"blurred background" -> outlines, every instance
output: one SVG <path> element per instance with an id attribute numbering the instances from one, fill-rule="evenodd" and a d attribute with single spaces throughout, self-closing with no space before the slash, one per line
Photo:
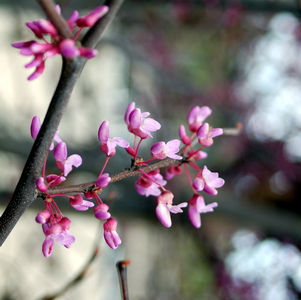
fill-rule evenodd
<path id="1" fill-rule="evenodd" d="M 198 230 L 191 226 L 186 213 L 173 216 L 173 228 L 165 229 L 155 217 L 155 198 L 140 197 L 135 191 L 132 178 L 109 186 L 102 197 L 110 200 L 112 213 L 119 221 L 118 231 L 124 243 L 114 252 L 102 240 L 102 227 L 90 212 L 76 212 L 69 207 L 64 199 L 57 201 L 65 215 L 72 220 L 71 232 L 76 238 L 76 243 L 68 250 L 56 243 L 52 256 L 46 260 L 42 255 L 41 246 L 44 238 L 41 228 L 34 220 L 36 214 L 44 205 L 38 201 L 29 208 L 0 250 L 0 299 L 40 299 L 61 289 L 76 275 L 89 258 L 96 244 L 100 245 L 100 254 L 90 267 L 85 278 L 57 299 L 121 299 L 115 263 L 121 259 L 131 259 L 128 274 L 130 299 L 179 300 L 217 299 L 232 300 L 282 300 L 301 299 L 301 205 L 300 200 L 301 162 L 301 3 L 297 0 L 214 0 L 158 1 L 126 0 L 98 47 L 99 55 L 87 63 L 59 128 L 61 137 L 67 142 L 69 154 L 78 153 L 83 157 L 83 165 L 69 175 L 69 183 L 75 184 L 95 180 L 106 157 L 98 149 L 97 130 L 103 120 L 109 120 L 111 136 L 120 136 L 132 140 L 122 119 L 127 105 L 132 101 L 162 124 L 161 130 L 154 135 L 154 141 L 177 138 L 179 125 L 185 123 L 188 111 L 195 105 L 208 105 L 214 110 L 208 121 L 215 127 L 231 128 L 242 122 L 243 130 L 239 136 L 220 136 L 208 151 L 208 157 L 203 163 L 211 170 L 217 171 L 226 182 L 216 197 L 205 196 L 207 202 L 217 201 L 219 205 L 215 212 L 202 216 L 202 227 Z M 9 45 L 14 41 L 33 39 L 33 35 L 23 23 L 45 17 L 35 1 L 2 0 L 0 4 L 0 63 L 3 71 L 0 82 L 0 209 L 3 211 L 13 191 L 32 145 L 29 129 L 32 117 L 37 114 L 42 120 L 59 77 L 61 63 L 59 58 L 48 59 L 45 73 L 32 83 L 25 80 L 31 73 L 23 67 L 29 61 Z M 176 203 L 186 201 L 192 196 L 186 177 L 180 176 L 167 185 L 174 193 Z M 83 15 L 101 3 L 97 1 L 56 1 L 61 4 L 64 16 L 68 17 L 75 8 Z M 130 161 L 125 151 L 120 150 L 105 169 L 112 174 L 130 166 Z M 145 158 L 149 158 L 149 147 L 153 141 L 149 141 L 142 150 Z M 49 172 L 57 172 L 51 157 L 47 165 Z"/>

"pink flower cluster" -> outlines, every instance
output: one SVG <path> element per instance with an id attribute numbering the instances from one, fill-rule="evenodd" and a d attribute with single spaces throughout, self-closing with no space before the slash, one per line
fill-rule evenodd
<path id="1" fill-rule="evenodd" d="M 132 144 L 120 137 L 110 137 L 109 121 L 103 121 L 98 130 L 98 139 L 100 143 L 100 151 L 104 153 L 106 158 L 94 185 L 81 195 L 54 194 L 51 189 L 63 182 L 74 167 L 79 167 L 82 162 L 81 156 L 74 154 L 68 157 L 66 143 L 62 141 L 57 132 L 48 152 L 53 151 L 56 165 L 60 171 L 59 175 L 53 174 L 45 175 L 46 158 L 43 169 L 42 175 L 36 182 L 37 189 L 44 195 L 45 209 L 37 215 L 36 221 L 42 225 L 45 238 L 42 248 L 44 256 L 48 257 L 52 252 L 54 241 L 69 248 L 76 238 L 69 234 L 70 221 L 60 210 L 54 199 L 59 196 L 67 197 L 71 206 L 78 211 L 85 211 L 94 206 L 94 214 L 96 218 L 103 221 L 104 239 L 110 248 L 116 249 L 122 242 L 117 232 L 118 221 L 112 217 L 109 205 L 100 198 L 99 193 L 109 185 L 112 179 L 109 174 L 104 172 L 109 161 L 116 153 L 116 147 L 124 148 L 131 157 L 131 166 L 129 172 L 138 170 L 140 174 L 135 184 L 136 191 L 141 195 L 148 196 L 156 196 L 156 204 L 155 213 L 160 222 L 166 227 L 172 227 L 171 214 L 183 213 L 183 208 L 188 207 L 188 216 L 193 226 L 199 228 L 201 224 L 201 214 L 213 211 L 217 203 L 206 204 L 200 191 L 214 196 L 218 193 L 217 189 L 224 185 L 224 180 L 219 177 L 218 173 L 210 171 L 207 166 L 199 167 L 196 162 L 207 157 L 203 149 L 212 145 L 215 137 L 223 134 L 223 130 L 219 128 L 213 128 L 203 121 L 211 114 L 211 109 L 206 106 L 201 107 L 195 106 L 188 114 L 187 121 L 190 134 L 186 133 L 185 125 L 181 125 L 179 129 L 180 139 L 174 139 L 166 142 L 160 141 L 153 144 L 150 149 L 151 158 L 145 161 L 139 154 L 141 143 L 147 139 L 152 138 L 152 134 L 161 128 L 160 123 L 150 117 L 150 112 L 142 112 L 133 102 L 128 105 L 124 118 L 128 130 L 133 136 Z M 175 176 L 182 174 L 184 170 L 194 195 L 186 202 L 174 204 L 174 194 L 166 188 L 167 182 Z M 162 176 L 159 169 L 148 171 L 149 163 L 155 160 L 162 160 L 169 158 L 171 165 Z M 33 139 L 37 137 L 41 124 L 37 116 L 32 119 L 31 132 Z M 188 168 L 192 169 L 196 173 L 193 180 Z"/>
<path id="2" fill-rule="evenodd" d="M 157 196 L 156 214 L 161 223 L 166 227 L 171 227 L 172 223 L 170 214 L 183 213 L 182 208 L 188 206 L 188 215 L 192 225 L 198 228 L 201 226 L 201 219 L 200 214 L 210 212 L 217 206 L 216 202 L 206 205 L 203 197 L 198 193 L 202 191 L 213 196 L 217 194 L 217 188 L 223 186 L 224 180 L 220 178 L 216 172 L 211 172 L 205 165 L 202 170 L 195 162 L 203 159 L 207 157 L 207 153 L 202 150 L 206 147 L 212 146 L 214 137 L 224 134 L 222 128 L 213 128 L 203 121 L 212 113 L 210 108 L 206 106 L 200 107 L 195 105 L 188 114 L 187 121 L 191 135 L 187 135 L 184 124 L 180 126 L 179 131 L 180 140 L 175 139 L 166 143 L 162 141 L 154 144 L 151 148 L 151 154 L 153 158 L 147 161 L 138 161 L 136 165 L 145 166 L 154 159 L 161 159 L 169 158 L 180 161 L 167 169 L 164 175 L 166 180 L 165 180 L 158 169 L 147 173 L 140 169 L 141 174 L 135 184 L 135 187 L 138 193 L 147 197 L 151 195 Z M 177 205 L 173 205 L 173 193 L 165 188 L 167 181 L 182 173 L 183 168 L 193 191 L 193 196 L 188 202 L 184 202 Z M 135 141 L 138 136 L 141 140 L 152 135 L 138 134 L 139 130 L 133 131 L 131 122 L 136 124 L 136 120 L 132 120 L 130 117 L 135 105 L 131 103 L 128 108 L 125 116 L 125 120 L 128 126 L 129 131 L 135 135 Z M 148 121 L 149 127 L 155 130 L 159 129 L 157 122 L 153 120 L 152 122 Z M 129 152 L 136 160 L 139 143 L 135 151 L 135 142 L 134 146 Z M 192 181 L 188 166 L 197 171 L 195 178 Z M 180 155 L 176 154 L 180 151 L 180 145 L 182 141 L 183 145 Z M 195 142 L 199 143 L 198 149 L 194 149 Z M 149 113 L 142 113 L 144 114 L 149 115 Z"/>
<path id="3" fill-rule="evenodd" d="M 14 47 L 20 49 L 20 54 L 26 56 L 33 56 L 33 60 L 24 66 L 26 68 L 35 68 L 35 70 L 28 78 L 28 80 L 34 80 L 42 74 L 45 68 L 45 60 L 54 56 L 60 53 L 63 57 L 70 58 L 74 58 L 79 56 L 87 58 L 93 58 L 97 53 L 96 49 L 86 48 L 81 46 L 78 40 L 80 34 L 83 29 L 87 27 L 91 27 L 102 17 L 108 12 L 108 6 L 100 6 L 84 17 L 79 17 L 78 11 L 73 12 L 69 19 L 66 20 L 69 29 L 73 34 L 73 38 L 65 38 L 61 36 L 54 25 L 50 21 L 43 19 L 31 22 L 27 22 L 26 25 L 40 41 L 32 40 L 21 42 L 16 42 L 11 45 Z M 60 6 L 56 5 L 57 14 L 61 14 Z"/>

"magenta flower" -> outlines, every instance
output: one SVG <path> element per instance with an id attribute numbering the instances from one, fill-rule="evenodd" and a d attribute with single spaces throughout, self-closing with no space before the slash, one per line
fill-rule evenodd
<path id="1" fill-rule="evenodd" d="M 171 166 L 165 171 L 164 176 L 167 180 L 171 180 L 173 177 L 182 173 L 182 168 L 180 166 L 176 165 L 173 165 Z"/>
<path id="2" fill-rule="evenodd" d="M 151 195 L 156 196 L 160 196 L 161 192 L 160 186 L 163 186 L 167 183 L 163 178 L 158 169 L 148 173 L 147 172 L 148 176 L 143 175 L 139 176 L 138 180 L 135 182 L 135 186 L 136 190 L 140 195 L 144 195 L 147 197 Z"/>
<path id="3" fill-rule="evenodd" d="M 82 159 L 80 155 L 74 154 L 68 157 L 67 156 L 67 148 L 66 143 L 62 142 L 56 146 L 54 151 L 54 155 L 56 162 L 56 166 L 62 171 L 63 171 L 64 176 L 67 176 L 72 170 L 72 166 L 79 167 L 82 163 Z"/>
<path id="4" fill-rule="evenodd" d="M 48 210 L 44 210 L 40 212 L 39 212 L 36 217 L 35 219 L 37 223 L 42 224 L 43 224 L 47 223 L 51 215 Z"/>
<path id="5" fill-rule="evenodd" d="M 160 123 L 151 118 L 147 117 L 151 114 L 148 112 L 144 112 L 143 114 L 139 108 L 135 108 L 135 103 L 133 102 L 131 103 L 130 103 L 126 111 L 125 116 L 125 121 L 128 126 L 128 130 L 132 133 L 138 136 L 142 139 L 144 139 L 148 137 L 152 137 L 151 132 L 159 130 L 161 127 Z"/>
<path id="6" fill-rule="evenodd" d="M 89 209 L 90 207 L 94 207 L 94 203 L 90 201 L 84 200 L 80 194 L 76 194 L 78 195 L 75 195 L 71 198 L 69 198 L 69 202 L 71 206 L 75 209 L 79 211 L 85 211 Z"/>
<path id="7" fill-rule="evenodd" d="M 42 246 L 42 250 L 43 254 L 45 257 L 49 257 L 51 254 L 53 249 L 54 241 L 66 247 L 66 248 L 70 248 L 72 244 L 75 240 L 75 237 L 69 234 L 69 230 L 71 221 L 67 218 L 65 217 L 57 219 L 53 216 L 47 220 L 47 222 L 42 224 L 43 231 L 45 235 L 45 239 Z"/>
<path id="8" fill-rule="evenodd" d="M 110 248 L 115 249 L 119 246 L 122 242 L 116 230 L 117 230 L 117 224 L 118 224 L 117 220 L 111 217 L 105 222 L 103 226 L 104 228 L 104 237 L 106 242 Z"/>
<path id="9" fill-rule="evenodd" d="M 108 6 L 100 6 L 84 17 L 79 18 L 78 12 L 74 11 L 69 19 L 66 21 L 71 32 L 75 32 L 74 37 L 66 39 L 59 34 L 55 27 L 50 21 L 42 19 L 37 21 L 27 22 L 26 25 L 34 34 L 40 42 L 32 40 L 23 42 L 17 42 L 12 44 L 13 47 L 20 49 L 20 54 L 26 56 L 33 56 L 33 60 L 24 67 L 29 68 L 35 68 L 35 70 L 28 78 L 28 80 L 33 80 L 39 77 L 44 71 L 46 59 L 54 56 L 60 53 L 63 57 L 72 58 L 80 56 L 87 58 L 91 58 L 97 55 L 97 50 L 78 46 L 77 40 L 80 32 L 84 27 L 91 27 L 102 17 L 108 12 Z M 58 14 L 60 14 L 60 7 L 56 6 Z"/>
<path id="10" fill-rule="evenodd" d="M 210 128 L 208 123 L 205 123 L 201 125 L 198 130 L 197 133 L 198 140 L 200 144 L 207 147 L 212 145 L 213 143 L 213 138 L 219 136 L 223 134 L 223 129 L 221 128 Z"/>
<path id="11" fill-rule="evenodd" d="M 217 207 L 218 205 L 216 202 L 206 205 L 204 199 L 201 195 L 196 194 L 190 199 L 189 200 L 188 215 L 191 222 L 194 227 L 199 228 L 201 227 L 201 219 L 200 214 L 203 213 L 213 212 L 213 208 Z"/>
<path id="12" fill-rule="evenodd" d="M 179 135 L 183 144 L 188 145 L 192 144 L 191 143 L 191 139 L 186 133 L 186 131 L 184 125 L 180 125 L 179 130 Z"/>
<path id="13" fill-rule="evenodd" d="M 103 173 L 105 174 L 102 174 L 96 182 L 95 185 L 101 188 L 103 188 L 107 187 L 109 183 L 111 180 L 111 178 L 108 173 Z"/>
<path id="14" fill-rule="evenodd" d="M 33 140 L 35 140 L 37 137 L 41 127 L 41 122 L 38 116 L 34 116 L 31 123 L 31 127 L 30 129 Z M 49 151 L 52 151 L 54 148 L 54 141 L 58 143 L 62 142 L 62 141 L 58 134 L 58 129 L 53 139 L 53 141 L 50 146 Z"/>
<path id="15" fill-rule="evenodd" d="M 181 213 L 183 212 L 182 208 L 187 206 L 187 202 L 184 202 L 177 205 L 172 205 L 174 196 L 173 195 L 170 191 L 163 191 L 161 195 L 157 197 L 157 199 L 156 214 L 158 218 L 163 225 L 168 228 L 171 227 L 172 223 L 170 213 L 175 213 L 173 214 Z"/>
<path id="16" fill-rule="evenodd" d="M 160 159 L 164 159 L 167 157 L 178 160 L 182 159 L 182 157 L 178 155 L 174 154 L 178 152 L 179 152 L 180 143 L 182 143 L 179 140 L 175 139 L 166 143 L 162 141 L 160 142 L 155 143 L 151 148 L 151 153 L 153 157 L 153 158 Z"/>
<path id="17" fill-rule="evenodd" d="M 188 115 L 187 120 L 189 127 L 190 131 L 195 132 L 196 132 L 206 118 L 210 115 L 212 111 L 208 106 L 204 106 L 200 107 L 198 106 L 194 106 L 190 111 Z"/>
<path id="18" fill-rule="evenodd" d="M 218 173 L 216 172 L 211 172 L 205 165 L 203 169 L 200 173 L 199 172 L 193 182 L 193 186 L 197 191 L 201 191 L 203 190 L 207 193 L 211 195 L 215 195 L 219 192 L 215 189 L 223 186 L 225 182 L 223 179 L 218 177 Z"/>
<path id="19" fill-rule="evenodd" d="M 115 156 L 116 152 L 116 146 L 121 146 L 119 147 L 125 148 L 129 147 L 129 143 L 127 141 L 120 137 L 109 138 L 109 122 L 107 121 L 103 121 L 99 128 L 98 133 L 98 138 L 101 144 L 100 149 L 103 152 L 109 157 Z"/>
<path id="20" fill-rule="evenodd" d="M 94 208 L 94 214 L 96 218 L 102 220 L 106 220 L 110 218 L 111 216 L 111 214 L 107 211 L 109 210 L 109 206 L 106 204 L 103 203 L 98 205 Z"/>

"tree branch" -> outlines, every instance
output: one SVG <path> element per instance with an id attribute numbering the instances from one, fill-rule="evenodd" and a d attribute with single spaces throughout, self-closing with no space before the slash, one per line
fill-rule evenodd
<path id="1" fill-rule="evenodd" d="M 36 187 L 35 182 L 41 173 L 42 166 L 49 148 L 69 100 L 75 84 L 81 73 L 87 59 L 79 58 L 74 59 L 64 59 L 60 78 L 55 92 L 50 103 L 48 110 L 39 133 L 35 141 L 24 168 L 11 200 L 4 212 L 0 218 L 0 246 L 2 245 L 26 209 L 35 199 L 35 195 Z M 91 28 L 88 32 L 84 39 L 88 45 L 96 45 L 100 38 L 105 28 L 111 21 L 120 6 L 122 0 L 105 1 L 110 9 L 110 13 L 94 25 L 95 29 Z M 52 21 L 58 17 L 54 7 L 50 8 L 51 1 L 47 0 L 38 0 Z M 63 30 L 64 25 L 54 24 L 59 26 L 58 30 Z"/>
<path id="2" fill-rule="evenodd" d="M 60 35 L 65 38 L 70 38 L 72 37 L 72 33 L 69 28 L 67 23 L 63 18 L 62 16 L 57 13 L 55 6 L 52 0 L 37 0 L 44 11 L 46 15 L 51 22 L 56 28 Z"/>
<path id="3" fill-rule="evenodd" d="M 54 187 L 48 190 L 47 189 L 47 193 L 51 195 L 54 194 L 67 194 L 84 193 L 91 190 L 91 189 L 95 188 L 95 181 L 91 182 L 76 185 L 72 185 L 64 187 Z M 155 170 L 158 169 L 170 166 L 179 162 L 179 160 L 175 160 L 167 158 L 168 159 L 166 159 L 143 168 L 140 168 L 145 172 L 150 172 Z M 133 177 L 138 175 L 142 173 L 138 170 L 125 170 L 111 177 L 111 183 L 117 182 L 127 178 Z M 41 197 L 44 193 L 39 193 L 38 192 L 37 197 Z M 103 190 L 97 190 L 98 193 L 102 191 Z"/>

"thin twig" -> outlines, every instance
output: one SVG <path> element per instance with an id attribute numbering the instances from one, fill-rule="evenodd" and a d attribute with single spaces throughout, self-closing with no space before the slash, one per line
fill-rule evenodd
<path id="1" fill-rule="evenodd" d="M 65 193 L 63 194 L 76 193 L 85 193 L 89 191 L 91 191 L 91 189 L 95 188 L 95 180 L 94 182 L 90 182 L 77 185 L 72 185 L 64 187 L 54 187 L 48 190 L 47 191 L 48 194 L 58 194 Z M 143 168 L 141 169 L 145 172 L 149 172 L 166 167 L 170 166 L 174 164 L 179 163 L 179 160 L 175 160 L 167 158 L 167 159 L 163 160 L 159 162 Z M 136 176 L 140 174 L 140 170 L 125 170 L 111 177 L 111 183 L 117 182 L 122 180 L 128 178 Z M 43 194 L 39 193 L 38 192 L 37 197 L 41 197 L 42 195 Z M 98 193 L 102 191 L 98 190 Z"/>
<path id="2" fill-rule="evenodd" d="M 78 274 L 60 290 L 54 294 L 45 296 L 40 299 L 43 300 L 53 300 L 61 296 L 84 279 L 88 273 L 90 268 L 92 264 L 99 255 L 100 251 L 98 245 L 96 245 L 91 255 Z"/>
<path id="3" fill-rule="evenodd" d="M 120 286 L 122 298 L 122 300 L 129 300 L 128 286 L 127 281 L 127 267 L 130 263 L 130 261 L 128 260 L 124 260 L 122 261 L 118 261 L 116 265 L 119 277 Z"/>

